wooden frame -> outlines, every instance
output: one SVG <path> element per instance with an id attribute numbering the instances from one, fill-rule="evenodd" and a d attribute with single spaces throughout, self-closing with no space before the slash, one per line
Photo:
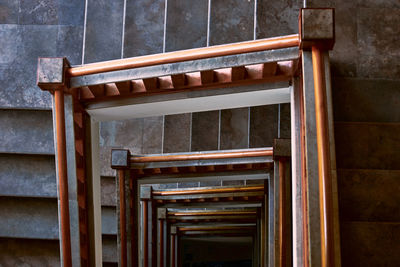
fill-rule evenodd
<path id="1" fill-rule="evenodd" d="M 81 67 L 71 67 L 65 58 L 40 58 L 38 66 L 38 86 L 54 95 L 54 114 L 57 175 L 59 198 L 61 257 L 64 266 L 75 266 L 100 265 L 102 260 L 100 206 L 98 121 L 129 118 L 134 110 L 138 116 L 166 114 L 292 102 L 292 181 L 293 203 L 292 214 L 296 222 L 293 227 L 294 266 L 320 265 L 325 266 L 340 266 L 339 232 L 337 204 L 335 155 L 334 150 L 328 50 L 332 48 L 334 40 L 334 13 L 332 9 L 302 9 L 299 23 L 300 35 L 245 42 L 238 45 L 223 45 L 216 48 L 193 50 L 167 55 L 168 60 L 150 63 L 160 55 Z M 217 74 L 222 71 L 229 73 L 229 80 L 212 80 L 210 73 Z M 279 187 L 271 178 L 267 189 L 277 197 Z M 276 205 L 280 202 L 276 199 L 269 203 L 268 212 L 276 218 Z M 138 191 L 138 184 L 124 185 L 129 194 L 136 195 Z M 165 86 L 156 86 L 161 77 L 167 75 L 170 82 Z M 133 249 L 128 255 L 127 266 L 138 257 Z M 125 209 L 131 212 L 124 218 L 131 223 L 135 210 Z M 238 68 L 247 72 L 244 79 L 236 75 Z M 183 76 L 189 78 L 187 84 L 178 82 Z M 301 72 L 298 69 L 299 52 L 301 52 Z M 210 103 L 202 108 L 195 103 Z M 272 258 L 276 256 L 275 252 L 269 255 L 270 264 Z M 245 49 L 240 53 L 233 48 Z M 301 86 L 297 76 L 301 73 Z M 191 77 L 193 70 L 199 73 Z M 296 93 L 302 88 L 303 95 Z M 316 16 L 319 12 L 325 16 Z"/>

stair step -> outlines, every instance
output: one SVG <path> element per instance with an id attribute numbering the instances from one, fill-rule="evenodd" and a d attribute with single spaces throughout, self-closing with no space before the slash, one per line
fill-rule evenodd
<path id="1" fill-rule="evenodd" d="M 339 207 L 340 217 L 341 221 L 390 221 L 395 222 L 400 220 L 400 171 L 396 170 L 374 170 L 340 169 L 337 171 L 338 177 Z"/>
<path id="2" fill-rule="evenodd" d="M 400 247 L 400 223 L 388 223 L 366 222 L 345 222 L 341 224 L 341 248 L 342 266 L 400 266 L 400 259 L 399 255 Z"/>
<path id="3" fill-rule="evenodd" d="M 335 122 L 335 129 L 336 155 L 337 168 L 364 169 L 384 169 L 391 170 L 400 169 L 400 123 L 371 123 L 349 122 Z"/>
<path id="4" fill-rule="evenodd" d="M 59 253 L 60 251 L 59 244 L 59 240 L 45 240 L 23 239 L 0 238 L 0 260 L 1 266 L 60 266 L 60 257 Z"/>
<path id="5" fill-rule="evenodd" d="M 0 151 L 3 152 L 16 153 L 49 154 L 54 154 L 53 138 L 53 129 L 52 115 L 51 111 L 37 110 L 34 111 L 30 110 L 0 110 Z"/>
<path id="6" fill-rule="evenodd" d="M 115 236 L 109 236 L 107 235 L 102 237 L 102 258 L 103 262 L 112 263 L 119 261 L 117 256 L 118 254 L 117 247 L 117 237 Z"/>
<path id="7" fill-rule="evenodd" d="M 341 78 L 335 77 L 333 80 L 333 98 L 334 118 L 338 121 L 353 121 L 366 122 L 370 121 L 379 122 L 400 122 L 400 81 L 363 79 L 353 78 Z"/>

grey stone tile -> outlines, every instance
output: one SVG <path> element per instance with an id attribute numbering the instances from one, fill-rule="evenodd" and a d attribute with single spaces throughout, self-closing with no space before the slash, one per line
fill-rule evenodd
<path id="1" fill-rule="evenodd" d="M 164 135 L 164 142 L 163 151 L 164 153 L 179 152 L 186 152 L 190 151 L 191 125 L 191 114 L 189 113 L 187 114 L 183 114 L 171 115 L 165 116 Z"/>
<path id="2" fill-rule="evenodd" d="M 257 22 L 256 29 L 257 39 L 264 38 L 286 35 L 298 33 L 298 20 L 299 12 L 301 5 L 301 1 L 293 0 L 274 1 L 264 0 L 257 0 Z"/>
<path id="3" fill-rule="evenodd" d="M 102 234 L 111 235 L 116 235 L 117 233 L 117 225 L 116 212 L 116 208 L 112 207 L 102 207 L 101 210 L 102 230 Z"/>
<path id="4" fill-rule="evenodd" d="M 46 197 L 56 198 L 57 196 L 55 165 L 55 159 L 51 156 L 37 156 L 0 154 L 0 195 L 5 196 L 39 197 Z"/>
<path id="5" fill-rule="evenodd" d="M 103 265 L 104 267 L 104 262 L 117 262 L 118 260 L 118 255 L 117 242 L 117 238 L 116 236 L 104 235 L 106 236 L 102 236 L 102 255 Z"/>
<path id="6" fill-rule="evenodd" d="M 85 2 L 86 1 L 78 0 L 67 0 L 69 1 L 61 0 L 57 0 L 58 14 L 58 24 L 61 25 L 66 25 L 83 26 L 84 24 Z"/>
<path id="7" fill-rule="evenodd" d="M 105 1 L 87 0 L 87 6 L 86 36 L 85 43 L 85 63 L 95 62 L 121 58 L 122 40 L 123 7 L 123 0 L 109 1 Z"/>
<path id="8" fill-rule="evenodd" d="M 192 118 L 192 136 L 191 151 L 199 151 L 216 150 L 218 149 L 219 121 L 219 111 L 209 111 L 203 112 L 193 113 Z"/>
<path id="9" fill-rule="evenodd" d="M 245 181 L 246 185 L 264 185 L 264 180 L 258 179 L 254 180 L 247 180 Z"/>
<path id="10" fill-rule="evenodd" d="M 63 57 L 67 57 L 67 58 L 71 65 L 80 65 L 82 62 L 82 53 L 83 31 L 83 26 L 59 26 L 58 30 L 57 43 L 57 56 Z"/>
<path id="11" fill-rule="evenodd" d="M 18 20 L 19 0 L 0 0 L 0 24 L 18 24 Z"/>
<path id="12" fill-rule="evenodd" d="M 245 183 L 245 181 L 243 180 L 233 180 L 231 181 L 222 181 L 222 185 L 225 186 L 235 186 L 244 185 Z"/>
<path id="13" fill-rule="evenodd" d="M 333 49 L 330 53 L 331 65 L 331 71 L 333 76 L 340 76 L 353 77 L 357 75 L 357 63 L 355 57 L 357 53 L 357 17 L 358 9 L 355 7 L 347 7 L 339 5 L 335 10 L 335 45 Z"/>
<path id="14" fill-rule="evenodd" d="M 340 226 L 341 235 L 341 258 L 343 266 L 400 266 L 400 259 L 398 256 L 398 251 L 400 251 L 400 242 L 398 242 L 398 238 L 400 235 L 400 223 L 386 223 L 364 222 L 342 222 Z"/>
<path id="15" fill-rule="evenodd" d="M 358 6 L 359 8 L 363 7 L 374 8 L 400 8 L 400 2 L 396 0 L 360 0 L 362 1 L 358 1 Z"/>
<path id="16" fill-rule="evenodd" d="M 280 115 L 279 113 L 280 124 L 279 122 L 280 130 L 280 134 L 279 138 L 283 138 L 290 139 L 291 137 L 291 123 L 290 104 L 288 103 L 284 103 L 286 104 L 281 104 L 279 105 L 279 109 Z"/>
<path id="17" fill-rule="evenodd" d="M 264 106 L 252 107 L 250 113 L 250 148 L 263 147 L 271 147 L 273 144 L 273 139 L 277 138 L 278 134 L 278 105 L 270 105 Z"/>
<path id="18" fill-rule="evenodd" d="M 4 24 L 0 26 L 0 65 L 7 64 L 11 64 L 17 59 L 18 55 L 18 48 L 21 42 L 22 42 L 22 38 L 20 30 L 20 26 L 12 24 Z"/>
<path id="19" fill-rule="evenodd" d="M 105 176 L 101 177 L 101 205 L 104 206 L 116 206 L 117 202 L 116 187 L 116 178 L 114 177 L 103 177 Z"/>
<path id="20" fill-rule="evenodd" d="M 400 50 L 398 44 L 400 41 L 400 27 L 397 26 L 400 24 L 400 8 L 362 8 L 358 10 L 357 23 L 358 47 L 358 69 L 357 69 L 359 77 L 380 78 L 390 78 L 397 79 L 400 75 L 400 67 L 398 63 L 400 59 Z"/>
<path id="21" fill-rule="evenodd" d="M 220 44 L 237 42 L 254 39 L 254 0 L 247 1 L 245 0 L 233 0 L 219 1 L 214 0 L 211 5 L 210 28 L 210 45 L 215 45 Z"/>
<path id="22" fill-rule="evenodd" d="M 203 47 L 207 45 L 207 31 L 208 9 L 208 1 L 206 0 L 191 1 L 179 0 L 169 0 L 167 8 L 166 41 L 165 45 L 166 47 L 166 51 L 170 51 L 186 49 L 199 47 Z"/>
<path id="23" fill-rule="evenodd" d="M 0 251 L 3 251 L 0 255 L 0 262 L 6 266 L 60 266 L 60 255 L 59 240 L 50 240 L 18 239 L 14 239 L 0 238 Z"/>
<path id="24" fill-rule="evenodd" d="M 200 183 L 199 185 L 199 182 L 182 182 L 178 183 L 178 188 L 190 188 L 199 187 Z"/>
<path id="25" fill-rule="evenodd" d="M 57 2 L 54 0 L 20 0 L 19 7 L 19 23 L 29 25 L 58 25 L 58 11 Z"/>
<path id="26" fill-rule="evenodd" d="M 163 49 L 164 23 L 165 1 L 163 0 L 148 1 L 140 0 L 127 0 L 126 5 L 125 31 L 124 44 L 124 57 L 131 57 L 149 54 L 161 53 Z"/>
<path id="27" fill-rule="evenodd" d="M 142 153 L 145 154 L 152 154 L 161 153 L 162 151 L 162 145 L 163 125 L 164 127 L 163 118 L 162 116 L 160 117 L 152 117 L 144 118 L 143 125 L 143 134 Z"/>
<path id="28" fill-rule="evenodd" d="M 36 84 L 37 57 L 51 57 L 56 55 L 58 26 L 48 25 L 23 25 L 16 28 L 0 25 L 1 31 L 12 31 L 21 36 L 14 40 L 21 41 L 15 44 L 16 50 L 10 50 L 11 55 L 4 60 L 12 63 L 0 64 L 0 83 L 3 85 L 0 90 L 0 107 L 38 108 L 51 108 L 51 98 L 49 93 L 41 91 Z"/>
<path id="29" fill-rule="evenodd" d="M 142 154 L 143 138 L 143 119 L 131 119 L 133 120 L 118 121 L 100 122 L 100 147 L 101 175 L 108 176 L 115 176 L 115 171 L 111 169 L 111 148 L 120 148 L 129 149 L 132 154 Z"/>
<path id="30" fill-rule="evenodd" d="M 372 122 L 400 122 L 400 109 L 398 108 L 400 105 L 400 82 L 396 81 L 363 79 L 333 78 L 333 97 L 334 119 L 337 121 Z"/>
<path id="31" fill-rule="evenodd" d="M 400 193 L 400 171 L 380 170 L 351 170 L 339 169 L 338 172 L 339 211 L 341 220 L 348 221 L 372 221 L 393 222 L 400 221 Z"/>
<path id="32" fill-rule="evenodd" d="M 248 141 L 249 119 L 249 108 L 239 108 L 235 109 L 223 110 L 221 112 L 221 122 L 220 145 L 220 149 L 231 149 L 248 148 Z"/>
<path id="33" fill-rule="evenodd" d="M 174 189 L 178 188 L 178 183 L 167 183 L 163 184 L 152 184 L 152 188 L 153 190 L 170 189 Z"/>
<path id="34" fill-rule="evenodd" d="M 200 187 L 218 186 L 221 186 L 222 185 L 222 181 L 201 181 L 200 183 Z"/>
<path id="35" fill-rule="evenodd" d="M 400 123 L 340 123 L 336 122 L 335 127 L 336 159 L 338 168 L 367 169 L 379 169 L 394 170 L 399 169 L 400 163 L 400 134 Z"/>
<path id="36" fill-rule="evenodd" d="M 0 151 L 3 152 L 15 153 L 54 154 L 52 122 L 52 116 L 50 111 L 39 111 L 17 110 L 0 110 Z"/>
<path id="37" fill-rule="evenodd" d="M 25 198 L 14 198 L 0 197 L 0 212 L 3 216 L 0 216 L 0 223 L 3 227 L 0 227 L 0 236 L 5 237 L 35 239 L 58 239 L 59 235 L 58 221 L 57 200 L 53 199 Z"/>

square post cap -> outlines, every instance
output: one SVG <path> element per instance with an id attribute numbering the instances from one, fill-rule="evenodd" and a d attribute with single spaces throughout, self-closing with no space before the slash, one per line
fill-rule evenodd
<path id="1" fill-rule="evenodd" d="M 43 90 L 49 91 L 58 90 L 64 89 L 69 87 L 69 80 L 66 74 L 67 69 L 70 68 L 70 64 L 65 57 L 60 57 L 48 58 L 41 57 L 38 58 L 37 77 L 37 85 Z"/>
<path id="2" fill-rule="evenodd" d="M 129 150 L 123 149 L 112 149 L 111 154 L 111 168 L 114 169 L 118 169 L 127 168 L 130 166 L 129 163 L 130 155 Z"/>
<path id="3" fill-rule="evenodd" d="M 302 8 L 300 11 L 299 22 L 300 48 L 304 50 L 309 50 L 313 46 L 318 46 L 327 50 L 332 50 L 335 40 L 335 27 L 334 8 Z"/>
<path id="4" fill-rule="evenodd" d="M 150 186 L 142 186 L 140 189 L 140 199 L 143 200 L 151 200 L 152 196 L 152 187 Z"/>

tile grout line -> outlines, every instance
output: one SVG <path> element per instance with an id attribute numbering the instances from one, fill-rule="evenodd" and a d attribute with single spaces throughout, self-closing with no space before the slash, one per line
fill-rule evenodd
<path id="1" fill-rule="evenodd" d="M 164 16 L 163 35 L 163 43 L 162 52 L 165 53 L 166 51 L 166 34 L 167 16 L 168 4 L 168 0 L 165 0 L 164 3 Z M 165 122 L 165 115 L 163 115 L 162 132 L 162 139 L 161 150 L 161 154 L 165 153 L 164 152 L 164 148 Z M 178 182 L 176 186 L 178 187 Z"/>
<path id="2" fill-rule="evenodd" d="M 219 110 L 218 126 L 218 150 L 220 150 L 221 144 L 220 145 L 221 141 L 221 110 Z"/>
<path id="3" fill-rule="evenodd" d="M 85 52 L 86 34 L 87 18 L 87 12 L 88 4 L 88 0 L 85 0 L 84 18 L 83 32 L 82 49 L 82 56 L 81 63 L 83 66 L 84 62 Z"/>
<path id="4" fill-rule="evenodd" d="M 281 116 L 281 104 L 278 104 L 278 138 L 280 138 L 280 132 Z"/>
<path id="5" fill-rule="evenodd" d="M 257 0 L 254 0 L 254 7 L 253 22 L 253 39 L 256 40 L 257 38 L 256 34 L 257 20 L 257 9 L 258 5 L 257 4 Z"/>
<path id="6" fill-rule="evenodd" d="M 190 113 L 190 126 L 188 127 L 190 127 L 189 131 L 190 129 L 189 140 L 189 151 L 192 151 L 192 125 L 193 117 L 193 113 Z"/>
<path id="7" fill-rule="evenodd" d="M 208 0 L 208 6 L 207 23 L 207 33 L 206 46 L 208 47 L 210 43 L 210 37 L 209 39 L 210 33 L 210 25 L 211 9 L 211 0 Z"/>
<path id="8" fill-rule="evenodd" d="M 125 36 L 125 32 L 126 22 L 125 24 L 126 18 L 126 10 L 127 0 L 124 0 L 123 13 L 122 30 L 121 53 L 121 58 L 124 58 L 124 44 Z"/>
<path id="9" fill-rule="evenodd" d="M 164 137 L 165 133 L 165 115 L 163 115 L 162 120 L 162 127 L 161 136 L 162 134 L 161 139 L 161 154 L 165 153 L 164 152 L 164 139 L 165 135 Z"/>
<path id="10" fill-rule="evenodd" d="M 248 126 L 247 124 L 248 129 L 246 130 L 248 130 L 247 137 L 247 148 L 250 148 L 250 122 L 251 116 L 250 118 L 251 114 L 251 107 L 248 107 Z"/>
<path id="11" fill-rule="evenodd" d="M 163 37 L 163 53 L 167 52 L 166 51 L 166 32 L 167 16 L 168 0 L 165 0 L 164 15 L 164 20 Z"/>

